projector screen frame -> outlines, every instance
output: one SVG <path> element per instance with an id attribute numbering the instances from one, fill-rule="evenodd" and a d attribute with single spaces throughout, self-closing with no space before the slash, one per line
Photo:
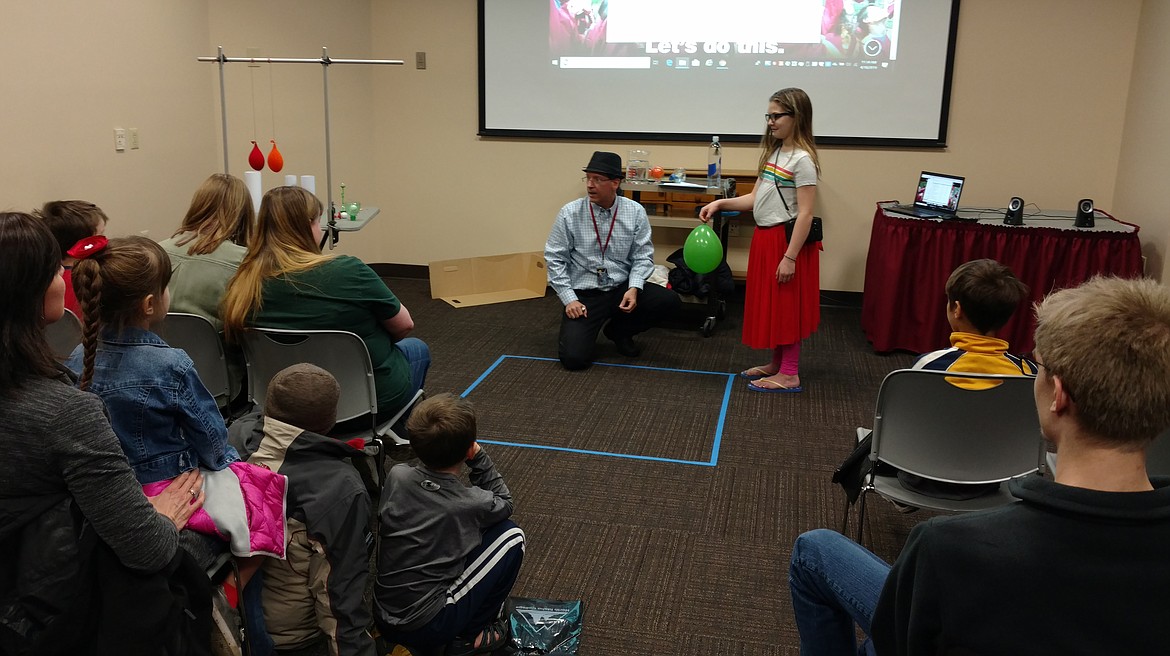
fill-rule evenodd
<path id="1" fill-rule="evenodd" d="M 656 142 L 709 142 L 711 137 L 709 133 L 599 131 L 492 128 L 486 126 L 487 115 L 485 37 L 485 0 L 477 0 L 478 82 L 478 136 L 482 138 L 499 138 L 549 140 L 623 141 Z M 816 136 L 817 145 L 880 148 L 912 148 L 943 149 L 947 147 L 947 142 L 960 4 L 960 0 L 951 0 L 944 70 L 939 105 L 938 135 L 931 138 L 901 138 L 846 136 Z M 762 132 L 758 134 L 720 134 L 723 143 L 759 143 Z"/>

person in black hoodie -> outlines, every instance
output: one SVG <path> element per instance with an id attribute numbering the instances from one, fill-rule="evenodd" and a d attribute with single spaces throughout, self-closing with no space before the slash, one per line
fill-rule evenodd
<path id="1" fill-rule="evenodd" d="M 1041 430 L 1060 452 L 1053 481 L 1038 475 L 1013 480 L 1010 490 L 1020 501 L 986 511 L 932 519 L 915 527 L 893 567 L 839 533 L 821 529 L 798 536 L 791 559 L 789 581 L 803 655 L 854 653 L 855 621 L 871 638 L 877 654 L 1148 654 L 1165 641 L 1164 620 L 1170 616 L 1170 569 L 1165 566 L 1170 546 L 1170 479 L 1147 476 L 1146 453 L 1152 441 L 1170 425 L 1170 290 L 1154 281 L 1096 278 L 1077 288 L 1053 292 L 1037 308 L 1034 359 L 1039 368 L 1034 391 Z"/>
<path id="2" fill-rule="evenodd" d="M 340 387 L 330 372 L 310 364 L 297 364 L 276 373 L 269 385 L 263 415 L 252 413 L 231 424 L 229 440 L 249 463 L 266 466 L 288 478 L 287 510 L 287 560 L 267 559 L 263 570 L 264 582 L 263 607 L 265 621 L 278 655 L 325 647 L 332 656 L 375 656 L 375 643 L 368 630 L 372 615 L 362 599 L 367 583 L 373 540 L 370 524 L 370 495 L 351 459 L 366 457 L 359 439 L 352 444 L 324 436 L 334 426 Z"/>

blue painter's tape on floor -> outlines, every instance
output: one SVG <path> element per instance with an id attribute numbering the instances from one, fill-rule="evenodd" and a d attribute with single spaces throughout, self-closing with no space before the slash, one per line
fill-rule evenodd
<path id="1" fill-rule="evenodd" d="M 566 452 L 620 458 L 712 467 L 716 466 L 731 395 L 732 387 L 737 375 L 733 373 L 654 367 L 634 365 L 603 363 L 594 363 L 595 366 L 617 367 L 693 374 L 723 376 L 727 378 L 715 432 L 710 459 L 706 461 L 688 460 L 610 452 L 495 440 L 480 440 L 483 444 L 488 444 Z M 524 356 L 502 355 L 479 376 L 467 389 L 462 392 L 461 397 L 466 397 L 507 359 L 516 359 L 558 362 L 555 358 Z"/>

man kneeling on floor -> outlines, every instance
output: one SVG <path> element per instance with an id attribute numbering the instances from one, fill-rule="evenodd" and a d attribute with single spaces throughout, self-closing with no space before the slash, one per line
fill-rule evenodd
<path id="1" fill-rule="evenodd" d="M 788 577 L 803 654 L 846 654 L 855 651 L 855 622 L 872 640 L 865 650 L 879 654 L 1132 654 L 1156 652 L 1166 638 L 1163 624 L 1170 615 L 1170 567 L 1170 478 L 1149 479 L 1145 468 L 1146 449 L 1170 424 L 1170 289 L 1149 280 L 1097 278 L 1077 288 L 1055 292 L 1037 306 L 1034 359 L 1039 369 L 1033 389 L 1042 432 L 1060 451 L 1054 482 L 1037 475 L 1011 482 L 1011 490 L 1021 501 L 992 510 L 933 519 L 915 527 L 894 567 L 838 533 L 822 529 L 801 535 L 794 546 Z"/>
<path id="2" fill-rule="evenodd" d="M 650 225 L 643 205 L 617 194 L 624 174 L 619 154 L 597 150 L 584 168 L 586 197 L 569 202 L 559 210 L 545 247 L 545 256 L 549 284 L 564 305 L 558 341 L 558 358 L 567 370 L 587 369 L 593 362 L 598 334 L 602 331 L 624 357 L 638 357 L 642 351 L 633 338 L 676 313 L 681 303 L 677 293 L 647 281 L 654 268 Z"/>
<path id="3" fill-rule="evenodd" d="M 379 511 L 381 541 L 375 590 L 376 622 L 387 642 L 423 648 L 447 645 L 446 656 L 489 653 L 503 646 L 508 634 L 508 623 L 500 614 L 516 579 L 523 558 L 524 534 L 509 518 L 513 509 L 512 495 L 485 450 L 476 441 L 476 415 L 470 402 L 450 394 L 441 394 L 419 403 L 405 424 L 420 465 L 398 464 L 389 471 Z M 464 462 L 470 467 L 471 488 L 464 485 L 459 478 Z"/>
<path id="4" fill-rule="evenodd" d="M 277 373 L 268 385 L 263 417 L 255 413 L 238 419 L 229 429 L 229 440 L 248 461 L 287 476 L 287 560 L 265 559 L 263 609 L 268 631 L 278 653 L 299 653 L 316 648 L 335 656 L 375 656 L 375 644 L 367 629 L 370 623 L 370 609 L 363 603 L 373 542 L 369 526 L 370 496 L 351 460 L 365 458 L 363 450 L 324 435 L 334 426 L 340 387 L 330 372 L 310 364 L 296 364 Z"/>

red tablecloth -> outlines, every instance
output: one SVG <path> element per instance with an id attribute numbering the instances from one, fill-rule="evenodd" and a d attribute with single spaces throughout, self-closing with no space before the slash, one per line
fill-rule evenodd
<path id="1" fill-rule="evenodd" d="M 866 267 L 861 321 L 863 330 L 876 352 L 903 350 L 922 353 L 949 346 L 949 327 L 945 314 L 945 282 L 955 267 L 973 259 L 992 258 L 1008 266 L 1030 288 L 1030 303 L 1020 309 L 997 335 L 1008 341 L 1013 352 L 1027 355 L 1033 348 L 1034 316 L 1030 305 L 1053 290 L 1075 286 L 1099 273 L 1131 278 L 1142 275 L 1141 249 L 1135 225 L 1129 232 L 1068 229 L 1024 225 L 1019 227 L 985 222 L 923 220 L 885 213 L 880 202 L 874 216 Z M 1096 222 L 1114 221 L 1111 217 Z"/>

